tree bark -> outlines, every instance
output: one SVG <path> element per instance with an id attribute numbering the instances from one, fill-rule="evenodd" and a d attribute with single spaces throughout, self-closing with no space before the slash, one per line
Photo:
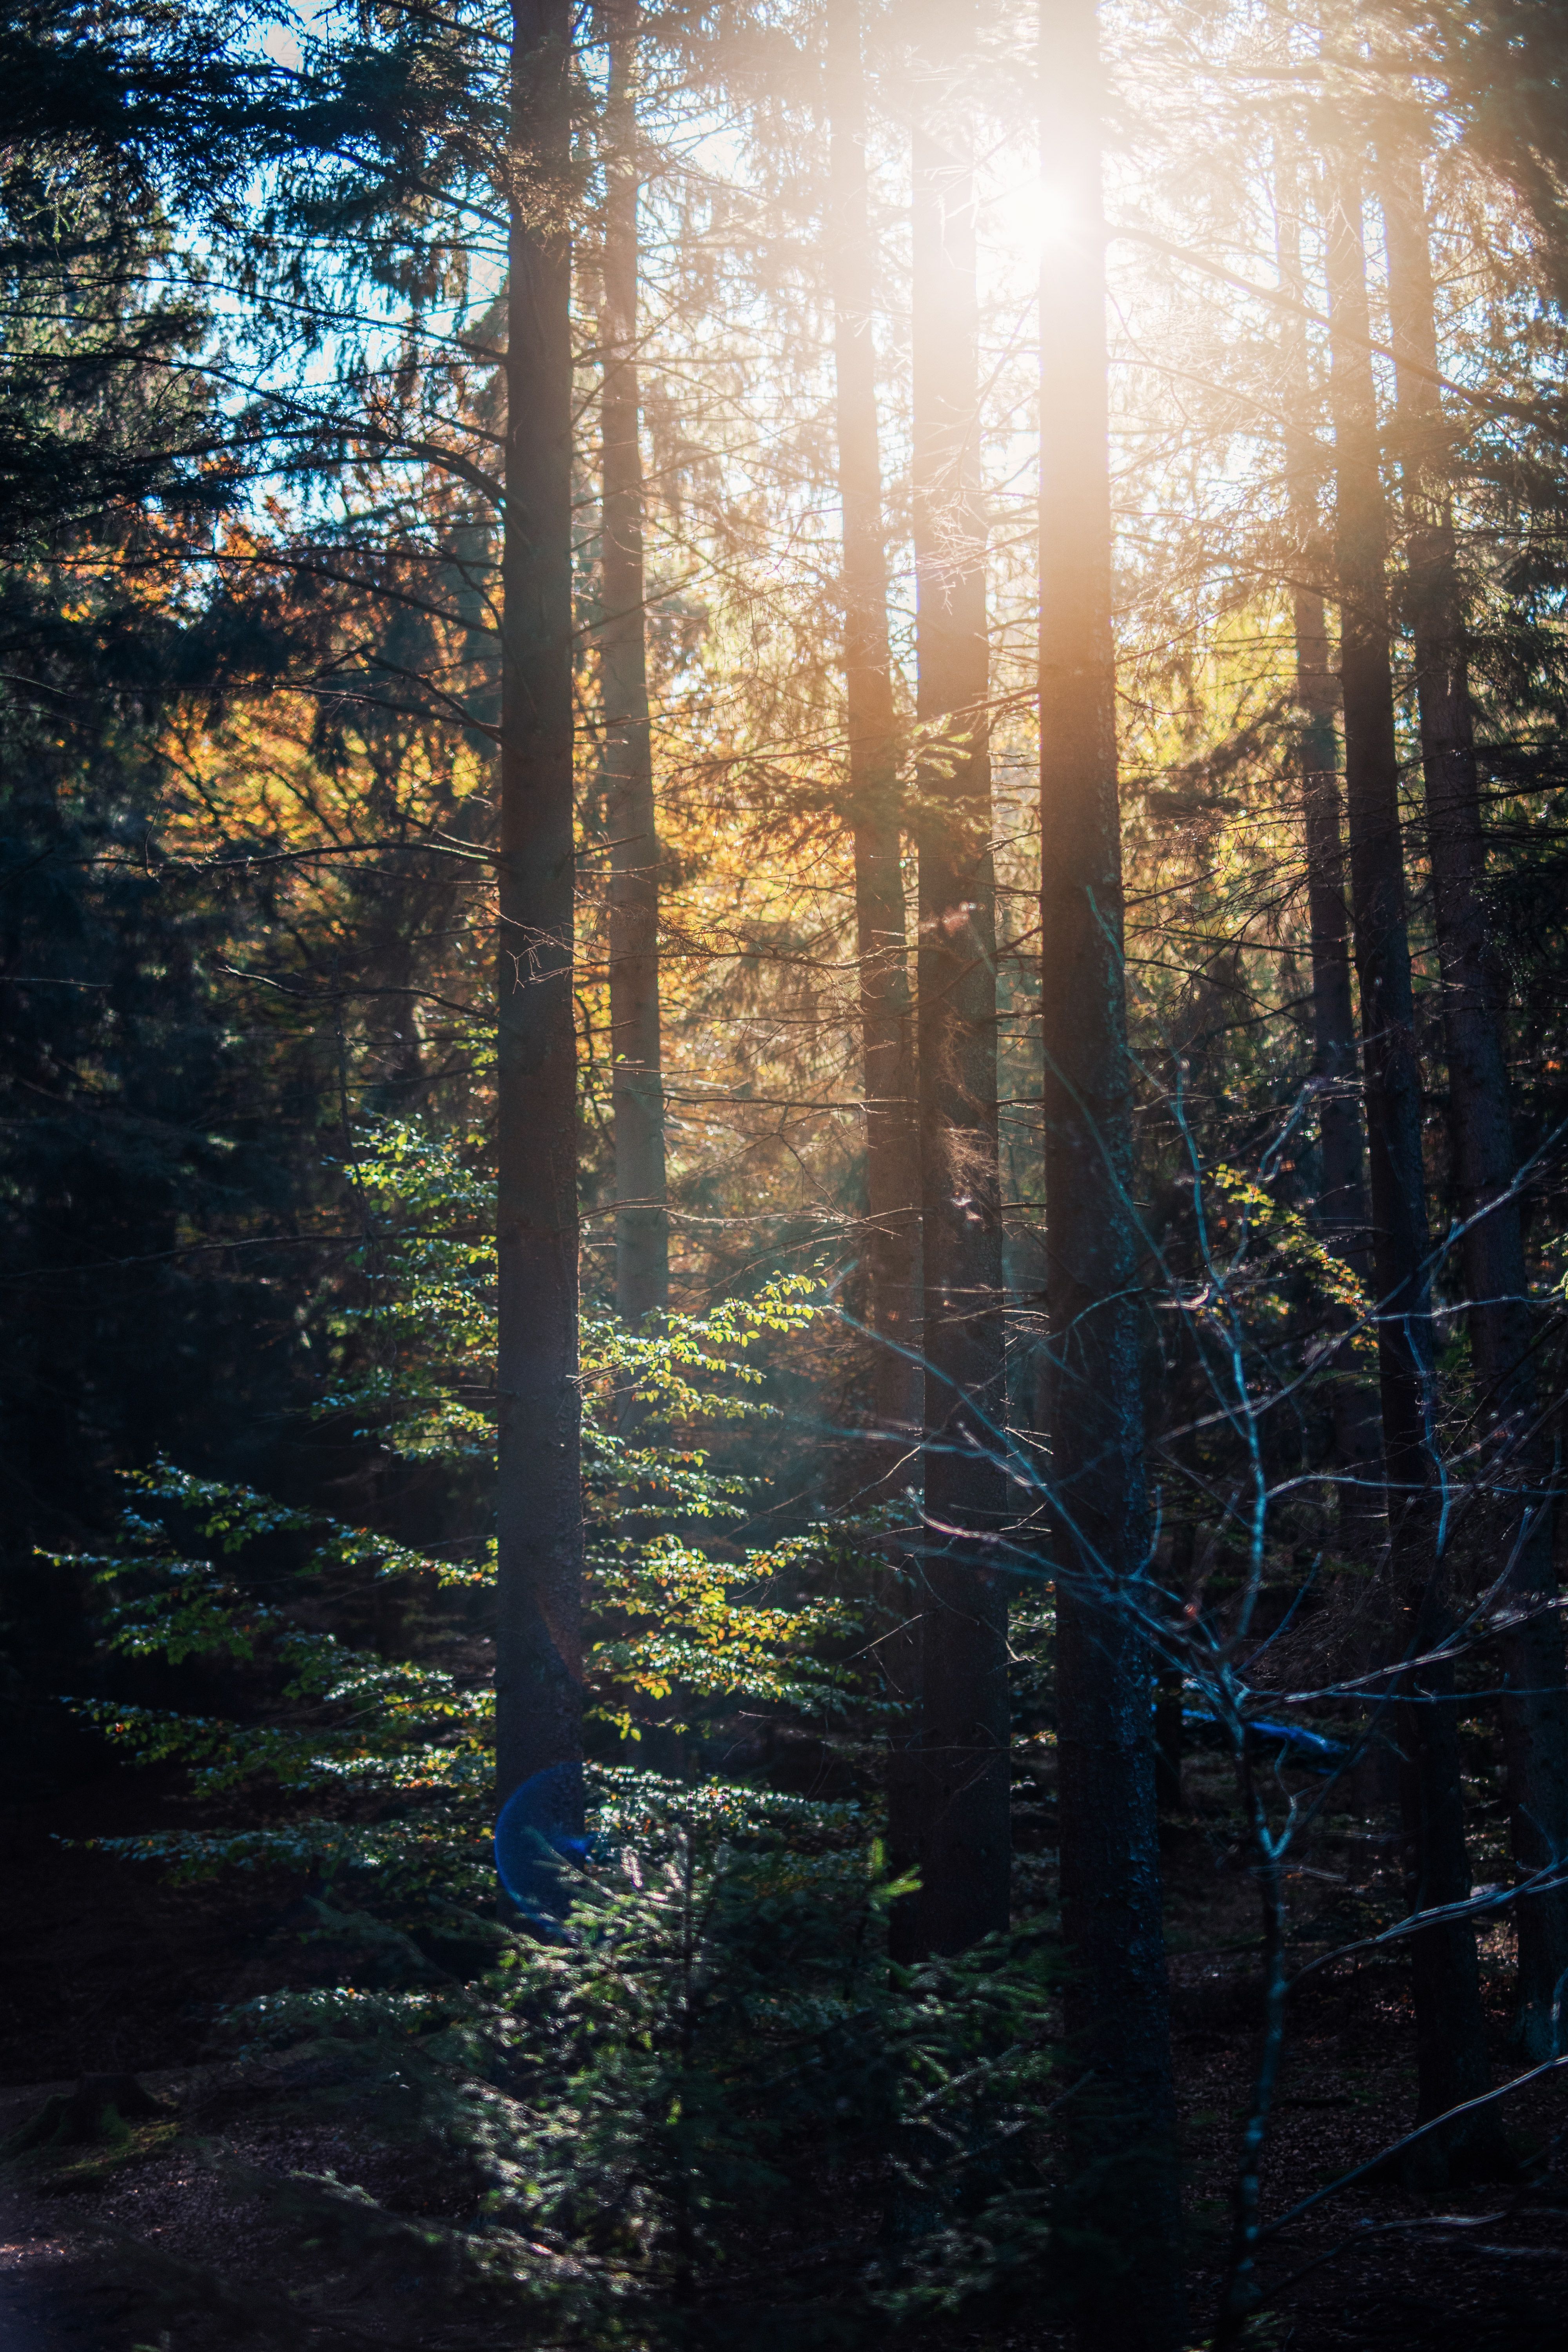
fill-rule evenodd
<path id="1" fill-rule="evenodd" d="M 573 993 L 574 906 L 570 283 L 568 81 L 572 16 L 564 0 L 513 0 L 510 144 L 501 731 L 500 778 L 498 1036 L 498 1405 L 497 1775 L 500 1799 L 546 1768 L 581 1769 L 581 1604 L 583 1561 L 577 1328 L 576 1057 Z"/>
<path id="2" fill-rule="evenodd" d="M 608 36 L 609 70 L 605 124 L 607 160 L 604 266 L 602 433 L 603 492 L 601 570 L 604 610 L 600 638 L 606 821 L 610 838 L 609 983 L 616 1212 L 616 1306 L 630 1325 L 668 1304 L 668 1244 L 659 1001 L 658 857 L 646 660 L 643 475 L 640 451 L 637 326 L 639 174 L 637 150 L 637 0 L 602 0 Z"/>
<path id="3" fill-rule="evenodd" d="M 1084 2262 L 1080 2337 L 1101 2352 L 1166 2352 L 1183 2341 L 1180 2227 L 1154 1795 L 1153 1689 L 1145 1626 L 1150 1608 L 1131 1065 L 1127 1047 L 1116 735 L 1099 51 L 1093 0 L 1042 0 L 1042 147 L 1047 181 L 1059 192 L 1066 226 L 1045 246 L 1041 276 L 1040 733 L 1047 1290 L 1050 1341 L 1047 1384 L 1056 1557 L 1057 1675 L 1063 1936 L 1071 1959 L 1067 2020 L 1077 2063 L 1093 2070 L 1091 2084 L 1072 2110 L 1088 2229 L 1111 2242 Z"/>
<path id="4" fill-rule="evenodd" d="M 1521 1217 L 1505 1045 L 1506 995 L 1483 902 L 1486 864 L 1445 430 L 1436 376 L 1438 360 L 1428 234 L 1418 167 L 1388 165 L 1383 194 L 1397 380 L 1397 419 L 1426 804 L 1465 1286 L 1482 1453 L 1479 1479 L 1500 1489 L 1503 1507 L 1481 1512 L 1500 1538 L 1492 1556 L 1511 1562 L 1505 1597 L 1519 1618 L 1503 1638 L 1503 1717 L 1512 1853 L 1520 1878 L 1568 1857 L 1568 1698 L 1552 1546 L 1552 1450 L 1541 1427 Z M 1516 2040 L 1532 2060 L 1552 2054 L 1553 2002 L 1568 1965 L 1568 1893 L 1536 1895 L 1519 1904 Z"/>
<path id="5" fill-rule="evenodd" d="M 1156 1675 L 1154 1775 L 1157 1812 L 1163 1817 L 1179 1814 L 1184 1810 L 1183 1781 L 1184 1677 L 1179 1655 L 1159 1660 Z M 1166 1585 L 1170 1601 L 1179 1610 L 1190 1591 L 1196 1549 L 1196 1521 L 1189 1514 L 1173 1521 Z"/>
<path id="6" fill-rule="evenodd" d="M 921 1433 L 922 1391 L 916 1287 L 920 1224 L 920 1163 L 898 788 L 898 753 L 887 604 L 888 586 L 872 320 L 874 272 L 865 163 L 865 103 L 858 0 L 830 0 L 827 14 L 831 224 L 838 476 L 843 532 L 844 661 L 866 1134 L 870 1406 L 874 1440 L 868 1496 L 879 1500 L 912 1479 Z M 885 1570 L 878 1654 L 889 1696 L 913 1713 L 919 1703 L 921 1643 L 906 1563 Z M 919 1865 L 922 1786 L 910 1719 L 893 1734 L 888 1763 L 888 1862 L 893 1877 Z M 901 1961 L 919 1956 L 919 1900 L 902 1898 L 889 1919 L 889 1949 Z"/>
<path id="7" fill-rule="evenodd" d="M 1373 1226 L 1373 1251 L 1391 1552 L 1405 1656 L 1431 1651 L 1452 1628 L 1446 1561 L 1437 1553 L 1435 1471 L 1427 1423 L 1434 1395 L 1419 1067 L 1407 935 L 1386 577 L 1387 530 L 1369 333 L 1359 169 L 1346 157 L 1331 184 L 1326 219 L 1347 803 Z M 1403 1678 L 1397 1713 L 1407 1889 L 1413 1911 L 1467 1900 L 1469 1890 L 1452 1665 L 1415 1669 Z M 1411 1939 L 1419 2070 L 1418 2120 L 1479 2095 L 1489 2084 L 1473 1928 L 1463 1919 L 1424 1929 Z M 1454 2178 L 1494 2169 L 1502 2142 L 1493 2108 L 1423 2144 Z"/>
<path id="8" fill-rule="evenodd" d="M 1296 689 L 1302 721 L 1297 745 L 1307 869 L 1321 1173 L 1316 1219 L 1325 1239 L 1370 1298 L 1373 1282 L 1359 1066 L 1352 982 L 1350 922 L 1346 897 L 1341 793 L 1324 599 L 1314 588 L 1298 586 L 1292 598 L 1297 658 Z M 1336 1370 L 1331 1399 L 1335 1461 L 1342 1484 L 1338 1510 L 1342 1545 L 1352 1561 L 1370 1571 L 1381 1547 L 1384 1481 L 1378 1401 L 1359 1375 L 1347 1348 Z"/>
<path id="9" fill-rule="evenodd" d="M 920 774 L 918 1070 L 924 1277 L 924 1515 L 921 1719 L 921 1832 L 918 1937 L 924 1950 L 952 1953 L 1008 1922 L 1010 1864 L 1006 1594 L 997 1540 L 1006 1519 L 1002 1239 L 997 1150 L 994 901 L 992 863 L 984 520 L 979 464 L 977 315 L 972 172 L 955 82 L 973 21 L 966 7 L 941 1 L 921 13 L 929 35 L 920 62 L 929 84 L 913 153 L 913 467 L 919 719 L 931 732 Z"/>
<path id="10" fill-rule="evenodd" d="M 1336 688 L 1331 667 L 1324 593 L 1319 584 L 1329 568 L 1318 525 L 1308 349 L 1303 321 L 1291 315 L 1283 328 L 1283 353 L 1295 446 L 1288 457 L 1290 539 L 1298 576 L 1292 584 L 1298 725 L 1293 751 L 1301 803 L 1307 883 L 1321 1180 L 1315 1211 L 1319 1232 L 1370 1298 L 1373 1279 L 1335 719 Z M 1338 1486 L 1336 1513 L 1341 1547 L 1355 1572 L 1372 1578 L 1384 1548 L 1385 1481 L 1378 1401 L 1347 1343 L 1330 1360 L 1332 1457 Z M 1278 257 L 1282 287 L 1304 308 L 1307 297 L 1300 247 L 1300 176 L 1295 154 L 1276 149 Z M 1355 1794 L 1367 1805 L 1392 1804 L 1397 1794 L 1384 1706 L 1375 1710 L 1354 1775 Z M 1367 1631 L 1354 1649 L 1358 1665 L 1367 1671 L 1389 1659 L 1386 1591 L 1366 1593 Z M 1351 1314 L 1330 1309 L 1334 1327 L 1348 1328 Z"/>
<path id="11" fill-rule="evenodd" d="M 1297 744 L 1307 866 L 1321 1180 L 1316 1215 L 1321 1233 L 1370 1299 L 1373 1294 L 1345 881 L 1341 797 L 1324 601 L 1313 589 L 1298 587 L 1294 595 L 1298 701 L 1303 722 Z M 1331 1361 L 1331 1407 L 1339 1544 L 1353 1571 L 1370 1580 L 1362 1612 L 1364 1628 L 1350 1645 L 1357 1670 L 1370 1672 L 1391 1660 L 1384 1506 L 1386 1490 L 1380 1403 L 1347 1343 Z M 1369 1809 L 1392 1808 L 1398 1801 L 1397 1764 L 1385 1692 L 1357 1731 L 1362 1743 L 1351 1777 L 1352 1797 Z M 1353 1320 L 1349 1309 L 1331 1313 L 1342 1329 Z"/>
<path id="12" fill-rule="evenodd" d="M 865 1113 L 873 1412 L 886 1476 L 896 1475 L 917 1435 L 920 1388 L 914 1286 L 919 1225 L 919 1160 L 897 772 L 898 752 L 887 607 L 888 591 L 873 336 L 873 259 L 866 184 L 864 95 L 858 0 L 831 0 L 827 16 L 837 429 L 843 536 L 844 652 Z"/>

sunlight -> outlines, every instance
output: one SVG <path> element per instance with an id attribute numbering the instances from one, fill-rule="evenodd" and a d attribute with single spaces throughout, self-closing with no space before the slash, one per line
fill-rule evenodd
<path id="1" fill-rule="evenodd" d="M 1561 1535 L 1568 1505 L 1568 3 L 1032 0 L 18 0 L 0 137 L 0 2349 L 259 2352 L 1565 2352 L 1568 1723 Z"/>
<path id="2" fill-rule="evenodd" d="M 1075 208 L 1070 192 L 1059 183 L 1031 177 L 998 198 L 993 209 L 993 226 L 997 240 L 1022 256 L 1035 254 L 1070 236 L 1075 225 Z"/>
<path id="3" fill-rule="evenodd" d="M 273 62 L 291 72 L 299 72 L 302 66 L 302 53 L 298 37 L 291 28 L 282 25 L 270 26 L 263 37 L 261 45 L 265 55 Z"/>
<path id="4" fill-rule="evenodd" d="M 259 46 L 263 55 L 271 62 L 289 73 L 298 73 L 302 69 L 303 54 L 297 33 L 287 24 L 277 22 L 268 25 L 261 35 Z"/>

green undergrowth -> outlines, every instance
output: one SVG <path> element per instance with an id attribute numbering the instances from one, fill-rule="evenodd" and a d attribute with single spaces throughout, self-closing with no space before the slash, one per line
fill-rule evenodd
<path id="1" fill-rule="evenodd" d="M 285 2116 L 336 2115 L 361 2152 L 356 2176 L 235 2177 L 291 2219 L 317 2261 L 359 2263 L 381 2247 L 457 2305 L 504 2308 L 510 2339 L 606 2347 L 705 2343 L 721 2331 L 759 2346 L 868 2343 L 924 2313 L 1048 2302 L 1056 2201 L 1056 1953 L 1038 1932 L 993 1939 L 960 1959 L 904 1970 L 888 1958 L 888 1910 L 909 1885 L 889 1878 L 879 1833 L 874 1754 L 894 1716 L 869 1658 L 893 1574 L 882 1539 L 904 1507 L 757 1538 L 772 1404 L 761 1355 L 798 1345 L 827 1307 L 802 1278 L 637 1333 L 590 1318 L 584 1331 L 584 1507 L 588 1524 L 589 1847 L 558 1935 L 519 1934 L 498 1902 L 492 1851 L 493 1703 L 489 1638 L 493 1302 L 489 1194 L 455 1147 L 389 1123 L 360 1138 L 354 1171 L 369 1217 L 361 1301 L 341 1318 L 342 1357 L 321 1406 L 395 1460 L 440 1467 L 450 1503 L 443 1541 L 427 1543 L 157 1464 L 135 1478 L 116 1543 L 89 1562 L 110 1655 L 185 1680 L 200 1705 L 92 1699 L 81 1710 L 131 1758 L 182 1769 L 197 1822 L 98 1845 L 187 1880 L 267 1870 L 299 1892 L 273 1944 L 277 1981 L 216 2014 L 212 2038 Z M 700 1768 L 703 1740 L 746 1717 L 848 1764 L 831 1799 Z M 374 2151 L 412 2147 L 436 2192 L 416 2214 L 377 2188 Z"/>
<path id="2" fill-rule="evenodd" d="M 875 1844 L 798 1850 L 774 1822 L 735 1833 L 668 1817 L 651 1852 L 628 1844 L 583 1873 L 565 1935 L 547 1944 L 496 1929 L 487 1966 L 470 1978 L 433 1980 L 418 1951 L 368 1917 L 323 1920 L 382 1958 L 380 1987 L 283 1994 L 237 2009 L 226 2022 L 245 2055 L 289 2049 L 309 2103 L 384 2144 L 416 2143 L 446 2183 L 440 2211 L 412 2215 L 340 2175 L 243 2176 L 316 2247 L 350 2264 L 377 2248 L 438 2284 L 446 2306 L 502 2315 L 521 2340 L 600 2346 L 700 2343 L 736 2328 L 760 2346 L 867 2343 L 922 2315 L 1048 2301 L 1058 2177 L 1053 2130 L 1058 2022 L 1056 1955 L 1038 1937 L 995 1937 L 961 1959 L 901 1970 L 886 1958 L 885 1913 L 897 1895 Z"/>
<path id="3" fill-rule="evenodd" d="M 389 1122 L 363 1137 L 354 1172 L 372 1215 L 360 1304 L 340 1317 L 343 1360 L 321 1404 L 395 1462 L 438 1463 L 447 1480 L 449 1533 L 418 1548 L 385 1526 L 357 1523 L 160 1464 L 136 1475 L 112 1549 L 69 1563 L 98 1588 L 103 1643 L 111 1656 L 183 1669 L 237 1703 L 172 1707 L 101 1697 L 79 1703 L 100 1734 L 138 1762 L 179 1767 L 207 1819 L 203 1827 L 102 1842 L 103 1849 L 190 1877 L 271 1867 L 305 1874 L 316 1892 L 373 1885 L 381 1906 L 483 1905 L 492 1887 L 493 1687 L 486 1624 L 494 1569 L 489 1422 L 479 1400 L 493 1392 L 494 1309 L 489 1196 L 455 1146 Z M 788 1348 L 826 1310 L 815 1284 L 789 1276 L 702 1316 L 670 1316 L 643 1333 L 589 1318 L 583 1338 L 591 1790 L 602 1830 L 617 1837 L 653 1831 L 668 1778 L 643 1762 L 651 1738 L 665 1756 L 743 1710 L 755 1722 L 874 1745 L 889 1711 L 866 1659 L 876 1548 L 892 1510 L 744 1541 L 769 1500 L 761 1472 L 717 1462 L 713 1445 L 729 1431 L 765 1432 L 775 1412 L 754 1353 L 761 1341 Z M 832 1809 L 809 1811 L 779 1791 L 710 1787 L 694 1801 L 716 1821 L 765 1811 L 814 1835 L 843 1832 Z"/>

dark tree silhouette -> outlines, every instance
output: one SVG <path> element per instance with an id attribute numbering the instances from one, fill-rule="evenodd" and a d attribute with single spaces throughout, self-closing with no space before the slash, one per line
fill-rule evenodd
<path id="1" fill-rule="evenodd" d="M 1386 577 L 1387 528 L 1370 343 L 1359 162 L 1341 153 L 1329 187 L 1326 222 L 1345 755 L 1352 908 L 1360 993 L 1389 1535 L 1405 1655 L 1421 1657 L 1439 1647 L 1453 1622 L 1445 1561 L 1438 1557 L 1433 1457 L 1427 1425 L 1433 1379 L 1427 1231 L 1421 1140 L 1422 1098 L 1407 935 Z M 1440 1658 L 1404 1677 L 1398 1715 L 1407 1882 L 1413 1909 L 1465 1902 L 1469 1891 L 1452 1664 Z M 1436 2116 L 1485 2092 L 1489 2083 L 1474 1936 L 1466 1920 L 1436 1923 L 1412 1939 L 1419 2069 L 1418 2119 Z M 1426 2163 L 1446 2162 L 1458 2177 L 1504 2163 L 1495 2110 L 1483 2109 L 1427 2145 Z"/>
<path id="2" fill-rule="evenodd" d="M 572 436 L 571 243 L 567 205 L 572 10 L 562 0 L 516 0 L 512 13 L 504 475 L 498 977 L 498 1396 L 497 1778 L 500 1800 L 541 1769 L 580 1761 L 583 1538 L 578 1350 L 576 1055 L 573 993 L 574 854 L 574 829 L 571 485 Z"/>
<path id="3" fill-rule="evenodd" d="M 1063 1935 L 1075 1969 L 1068 2002 L 1068 2032 L 1094 2085 L 1074 2121 L 1094 2225 L 1113 2242 L 1118 2258 L 1097 2263 L 1084 2282 L 1083 2342 L 1164 2352 L 1183 2341 L 1173 2124 L 1154 1793 L 1152 1672 L 1144 1630 L 1149 1604 L 1137 1221 L 1132 1194 L 1131 1074 L 1127 1047 L 1110 566 L 1111 544 L 1098 37 L 1093 0 L 1048 0 L 1041 16 L 1042 158 L 1064 226 L 1045 247 L 1041 278 L 1040 710 L 1041 897 L 1049 1360 L 1047 1375 L 1057 1617 L 1057 1686 Z"/>

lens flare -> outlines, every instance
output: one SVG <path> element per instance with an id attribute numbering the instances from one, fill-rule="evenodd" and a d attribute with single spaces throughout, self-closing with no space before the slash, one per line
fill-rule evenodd
<path id="1" fill-rule="evenodd" d="M 502 1886 L 519 1910 L 536 1927 L 548 1932 L 564 1932 L 560 1926 L 570 1907 L 573 1885 L 591 1851 L 592 1842 L 581 1830 L 582 1777 L 578 1766 L 563 1764 L 541 1771 L 515 1790 L 501 1810 L 495 1830 L 496 1863 Z"/>
<path id="2" fill-rule="evenodd" d="M 1021 253 L 1036 253 L 1072 236 L 1076 223 L 1076 211 L 1069 190 L 1048 180 L 1032 179 L 1019 184 L 1000 199 L 994 209 L 994 230 L 1003 243 Z"/>

